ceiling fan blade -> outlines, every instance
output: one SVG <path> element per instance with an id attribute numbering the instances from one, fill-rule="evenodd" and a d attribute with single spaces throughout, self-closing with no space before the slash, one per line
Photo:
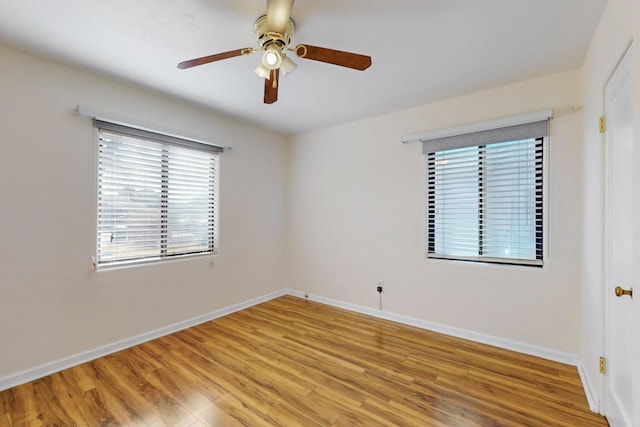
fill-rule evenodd
<path id="1" fill-rule="evenodd" d="M 184 61 L 178 64 L 178 69 L 185 69 L 217 61 L 235 57 L 243 55 L 247 55 L 255 51 L 251 48 L 243 48 L 245 49 L 240 49 L 216 54 L 194 59 L 190 60 Z"/>
<path id="2" fill-rule="evenodd" d="M 284 35 L 289 24 L 290 19 L 293 6 L 295 0 L 267 0 L 267 31 L 274 32 Z"/>
<path id="3" fill-rule="evenodd" d="M 270 75 L 270 79 L 265 79 L 264 104 L 272 104 L 277 101 L 278 96 L 279 76 L 279 69 L 274 69 L 276 70 L 271 70 Z"/>
<path id="4" fill-rule="evenodd" d="M 307 45 L 298 45 L 295 49 L 296 55 L 299 57 L 323 62 L 336 65 L 350 68 L 362 71 L 370 67 L 372 63 L 371 57 L 369 56 L 342 51 Z"/>

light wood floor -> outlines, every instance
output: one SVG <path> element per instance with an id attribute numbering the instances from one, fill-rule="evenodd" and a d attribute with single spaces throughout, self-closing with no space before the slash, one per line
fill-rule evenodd
<path id="1" fill-rule="evenodd" d="M 282 297 L 178 333 L 92 361 L 0 393 L 0 426 L 95 426 L 118 425 L 143 426 L 379 426 L 569 426 L 573 427 L 606 426 L 606 420 L 590 412 L 575 368 L 354 313 L 291 297 Z"/>

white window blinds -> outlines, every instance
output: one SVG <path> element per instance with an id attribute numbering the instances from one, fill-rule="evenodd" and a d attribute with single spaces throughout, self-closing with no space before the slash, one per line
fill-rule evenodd
<path id="1" fill-rule="evenodd" d="M 541 266 L 543 261 L 543 147 L 548 125 L 545 121 L 437 139 L 423 142 L 424 151 L 427 156 L 427 256 L 433 258 L 520 264 Z"/>
<path id="2" fill-rule="evenodd" d="M 214 253 L 217 245 L 219 152 L 220 148 L 105 122 L 94 120 L 94 125 L 99 129 L 97 266 L 164 259 L 179 256 Z"/>

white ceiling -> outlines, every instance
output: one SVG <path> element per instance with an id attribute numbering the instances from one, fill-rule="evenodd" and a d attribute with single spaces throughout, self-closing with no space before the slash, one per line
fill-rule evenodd
<path id="1" fill-rule="evenodd" d="M 259 54 L 230 59 L 186 70 L 176 69 L 177 62 L 215 53 L 247 47 L 257 47 L 252 29 L 255 19 L 265 13 L 266 0 L 0 0 L 0 43 L 176 96 L 287 135 L 334 125 L 518 81 L 574 68 L 580 66 L 606 0 L 401 0 L 387 1 L 353 0 L 296 1 L 292 15 L 297 27 L 290 45 L 303 43 L 371 55 L 373 66 L 363 72 L 293 57 L 299 68 L 281 81 L 278 103 L 263 105 L 263 80 L 252 72 L 260 58 Z"/>

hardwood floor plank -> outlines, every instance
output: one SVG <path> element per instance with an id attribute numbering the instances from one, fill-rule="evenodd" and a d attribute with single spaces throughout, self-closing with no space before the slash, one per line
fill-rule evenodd
<path id="1" fill-rule="evenodd" d="M 33 382 L 19 387 L 13 388 L 0 393 L 5 410 L 8 414 L 10 419 L 14 425 L 33 426 L 42 426 L 42 421 L 38 418 L 39 414 L 35 401 L 32 397 Z"/>
<path id="2" fill-rule="evenodd" d="M 501 409 L 512 415 L 519 414 L 530 420 L 534 419 L 542 425 L 554 426 L 553 425 L 565 426 L 577 425 L 584 426 L 588 425 L 582 416 L 585 412 L 579 410 L 575 410 L 569 405 L 558 404 L 535 395 L 529 391 L 517 393 L 512 389 L 504 389 L 494 383 L 481 382 L 459 377 L 451 378 L 439 377 L 436 384 L 465 396 L 476 402 L 487 402 L 486 396 L 491 395 L 490 404 L 492 410 Z M 532 416 L 525 413 L 529 407 L 536 407 L 540 409 Z M 549 417 L 545 414 L 555 414 Z"/>
<path id="3" fill-rule="evenodd" d="M 467 380 L 483 381 L 501 388 L 510 393 L 523 393 L 529 395 L 536 396 L 547 401 L 559 403 L 586 411 L 588 411 L 588 405 L 582 389 L 577 387 L 569 388 L 564 384 L 559 383 L 548 380 L 541 382 L 536 381 L 535 386 L 525 385 L 508 377 L 499 376 L 490 371 L 480 369 L 470 370 Z"/>
<path id="4" fill-rule="evenodd" d="M 60 403 L 74 412 L 78 416 L 73 416 L 74 420 L 80 425 L 109 425 L 116 421 L 114 417 L 94 389 L 83 391 L 73 369 L 69 369 L 51 376 L 55 386 L 52 393 L 66 400 Z"/>
<path id="5" fill-rule="evenodd" d="M 364 425 L 382 425 L 405 426 L 423 426 L 425 421 L 424 414 L 417 414 L 406 411 L 398 410 L 397 406 L 392 405 L 388 402 L 384 402 L 373 398 L 369 398 L 365 400 L 360 409 L 360 413 L 364 413 L 369 418 L 363 418 L 362 414 L 358 414 L 357 424 Z M 450 427 L 430 417 L 429 422 L 429 427 Z"/>
<path id="6" fill-rule="evenodd" d="M 265 427 L 277 425 L 274 418 L 262 414 L 250 409 L 233 395 L 229 394 L 217 400 L 210 408 L 197 414 L 199 419 L 208 426 L 248 426 Z"/>
<path id="7" fill-rule="evenodd" d="M 55 374 L 38 380 L 34 381 L 32 389 L 32 397 L 36 407 L 40 408 L 38 418 L 42 421 L 43 425 L 67 425 L 71 426 L 87 424 L 87 421 L 80 416 L 75 410 L 75 406 L 69 397 L 68 393 L 64 392 L 60 393 L 58 388 L 55 385 L 59 374 Z"/>
<path id="8" fill-rule="evenodd" d="M 138 392 L 138 382 L 136 377 L 132 382 L 130 377 L 122 375 L 110 362 L 111 355 L 89 362 L 89 366 L 92 368 L 97 382 L 96 391 L 100 394 L 101 398 L 114 414 L 116 413 L 118 421 L 124 424 L 141 425 L 148 425 L 161 420 L 154 411 L 152 405 L 144 400 Z"/>
<path id="9" fill-rule="evenodd" d="M 575 367 L 569 366 L 364 315 L 292 297 L 285 296 L 69 369 L 0 393 L 0 426 L 194 426 L 402 426 L 469 427 L 478 426 L 587 427 L 608 426 L 604 418 L 590 412 Z"/>
<path id="10" fill-rule="evenodd" d="M 191 389 L 195 389 L 198 395 L 202 395 L 212 402 L 223 396 L 227 395 L 228 391 L 220 384 L 213 380 L 216 376 L 209 376 L 210 372 L 206 367 L 195 368 L 194 364 L 198 363 L 194 360 L 197 354 L 194 350 L 186 347 L 181 350 L 180 347 L 171 346 L 172 351 L 166 351 L 167 346 L 160 345 L 155 341 L 145 344 L 147 351 L 153 354 L 160 354 L 164 351 L 163 359 L 166 364 L 164 369 L 168 369 L 177 380 L 188 385 Z M 173 335 L 162 339 L 168 341 L 176 338 Z M 206 365 L 206 359 L 198 359 L 203 361 Z M 182 346 L 186 345 L 178 340 Z"/>
<path id="11" fill-rule="evenodd" d="M 10 427 L 14 424 L 13 423 L 11 420 L 11 415 L 8 413 L 3 413 L 1 414 L 0 415 L 0 427 Z"/>

